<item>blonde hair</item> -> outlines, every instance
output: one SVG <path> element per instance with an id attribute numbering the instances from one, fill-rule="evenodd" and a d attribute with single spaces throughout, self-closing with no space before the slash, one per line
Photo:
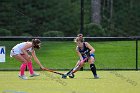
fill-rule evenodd
<path id="1" fill-rule="evenodd" d="M 83 34 L 78 34 L 77 37 L 83 37 Z"/>
<path id="2" fill-rule="evenodd" d="M 75 37 L 74 42 L 84 42 L 83 34 L 78 34 L 76 38 Z"/>

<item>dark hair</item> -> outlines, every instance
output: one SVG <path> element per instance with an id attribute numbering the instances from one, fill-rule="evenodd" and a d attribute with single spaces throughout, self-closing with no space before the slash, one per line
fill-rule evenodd
<path id="1" fill-rule="evenodd" d="M 35 48 L 39 49 L 40 47 L 40 45 L 38 45 L 42 42 L 38 39 L 32 39 L 33 48 Z"/>

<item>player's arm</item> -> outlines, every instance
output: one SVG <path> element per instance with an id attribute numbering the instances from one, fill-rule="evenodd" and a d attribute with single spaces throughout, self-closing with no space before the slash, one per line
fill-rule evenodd
<path id="1" fill-rule="evenodd" d="M 41 63 L 40 62 L 36 55 L 34 48 L 31 53 L 33 58 L 34 58 L 35 62 L 42 68 L 40 69 L 45 69 Z"/>
<path id="2" fill-rule="evenodd" d="M 90 50 L 90 54 L 92 54 L 96 51 L 95 50 L 88 42 L 84 43 L 86 44 L 86 48 L 87 46 Z"/>

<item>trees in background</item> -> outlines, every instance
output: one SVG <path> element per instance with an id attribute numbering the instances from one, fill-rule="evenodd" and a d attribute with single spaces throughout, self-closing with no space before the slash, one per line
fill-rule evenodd
<path id="1" fill-rule="evenodd" d="M 56 32 L 54 31 L 60 32 L 58 33 L 56 33 L 58 37 L 58 34 L 60 33 L 61 37 L 62 35 L 67 36 L 74 36 L 77 32 L 80 26 L 80 1 L 64 0 L 2 0 L 0 4 L 1 8 L 0 9 L 0 28 L 9 30 L 12 34 L 10 35 L 22 36 L 22 35 L 41 36 L 45 36 L 47 32 L 53 31 L 52 33 Z"/>
<path id="2" fill-rule="evenodd" d="M 140 12 L 137 11 L 140 11 L 140 7 L 139 9 L 138 7 L 140 3 L 140 1 L 138 0 L 103 0 L 101 4 L 102 4 L 102 11 L 101 9 L 102 20 L 101 24 L 104 29 L 106 33 L 106 36 L 139 36 L 140 34 L 138 30 L 140 26 Z"/>
<path id="3" fill-rule="evenodd" d="M 77 33 L 79 33 L 80 25 L 80 0 L 1 0 L 0 7 L 1 5 L 0 12 L 0 36 L 5 35 L 24 36 L 72 36 L 76 36 Z M 139 0 L 84 0 L 84 32 L 85 36 L 133 36 L 140 35 L 139 26 L 140 28 L 140 17 L 139 19 L 140 13 L 139 4 Z"/>

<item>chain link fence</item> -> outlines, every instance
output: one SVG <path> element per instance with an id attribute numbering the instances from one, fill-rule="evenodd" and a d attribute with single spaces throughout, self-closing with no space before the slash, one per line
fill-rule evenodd
<path id="1" fill-rule="evenodd" d="M 95 49 L 96 50 L 95 55 L 96 60 L 95 63 L 97 67 L 98 70 L 138 70 L 140 67 L 139 60 L 140 62 L 140 56 L 139 58 L 140 52 L 140 47 L 139 42 L 140 38 L 138 37 L 118 37 L 120 38 L 112 37 L 97 37 L 99 38 L 93 37 L 85 37 L 85 40 L 89 42 Z M 46 67 L 59 70 L 66 70 L 70 69 L 74 67 L 76 63 L 79 59 L 75 51 L 75 44 L 72 40 L 76 37 L 56 37 L 52 38 L 44 37 L 35 37 L 33 38 L 38 38 L 42 40 L 41 50 L 36 50 L 37 55 L 41 63 Z M 10 58 L 10 51 L 12 48 L 12 47 L 21 42 L 29 40 L 30 41 L 33 37 L 32 38 L 20 37 L 2 37 L 4 38 L 0 38 L 0 46 L 5 46 L 6 50 L 6 62 L 0 63 L 0 70 L 18 70 L 21 63 L 14 59 L 15 58 Z M 34 68 L 38 70 L 39 70 L 39 66 L 34 62 L 33 61 Z M 89 70 L 89 66 L 87 62 L 84 67 L 84 70 Z"/>

